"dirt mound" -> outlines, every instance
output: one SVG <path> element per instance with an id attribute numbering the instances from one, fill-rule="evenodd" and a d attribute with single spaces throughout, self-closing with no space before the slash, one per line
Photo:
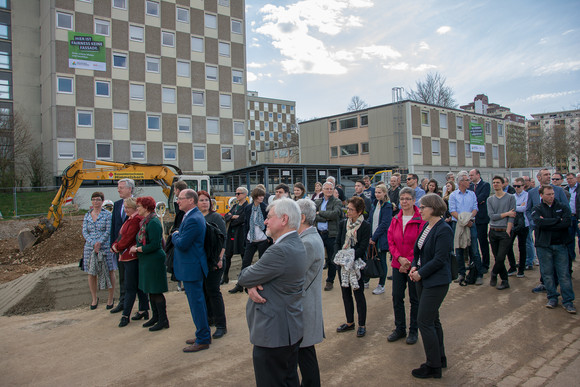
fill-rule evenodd
<path id="1" fill-rule="evenodd" d="M 24 253 L 19 252 L 16 236 L 0 241 L 0 283 L 8 282 L 21 276 L 21 275 L 33 272 L 43 267 L 68 264 L 76 262 L 82 257 L 83 247 L 85 242 L 82 236 L 82 228 L 83 216 L 74 216 L 70 217 L 66 217 L 51 237 L 34 246 L 29 250 Z M 2 225 L 4 229 L 8 227 L 11 229 L 3 232 L 4 235 L 10 235 L 11 230 L 16 235 L 20 229 L 29 226 L 30 221 L 10 221 L 10 224 Z"/>

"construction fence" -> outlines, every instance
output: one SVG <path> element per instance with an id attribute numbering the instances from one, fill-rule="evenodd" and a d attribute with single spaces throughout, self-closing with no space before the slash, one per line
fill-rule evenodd
<path id="1" fill-rule="evenodd" d="M 0 212 L 2 218 L 29 217 L 46 215 L 51 203 L 60 187 L 58 186 L 45 186 L 41 187 L 16 187 L 0 188 Z"/>

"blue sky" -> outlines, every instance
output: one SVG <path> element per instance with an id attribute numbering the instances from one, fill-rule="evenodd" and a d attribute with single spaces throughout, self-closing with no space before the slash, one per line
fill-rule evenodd
<path id="1" fill-rule="evenodd" d="M 456 1 L 326 0 L 262 1 L 246 0 L 248 89 L 258 91 L 260 96 L 297 101 L 296 115 L 303 120 L 345 112 L 352 96 L 358 95 L 371 106 L 392 102 L 392 87 L 414 89 L 416 81 L 424 78 L 429 71 L 437 71 L 447 78 L 447 84 L 453 88 L 458 105 L 468 104 L 479 93 L 487 94 L 491 102 L 511 108 L 512 112 L 528 117 L 532 114 L 580 107 L 580 0 L 524 1 Z"/>

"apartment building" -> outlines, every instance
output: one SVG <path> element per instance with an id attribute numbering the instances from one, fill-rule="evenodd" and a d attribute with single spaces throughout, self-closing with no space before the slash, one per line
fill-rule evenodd
<path id="1" fill-rule="evenodd" d="M 497 173 L 506 173 L 506 144 L 504 120 L 486 115 L 421 103 L 415 101 L 406 100 L 379 106 L 355 112 L 349 112 L 300 123 L 300 150 L 303 163 L 320 163 L 362 165 L 397 165 L 400 169 L 415 173 L 422 177 L 432 177 L 444 183 L 446 173 L 463 169 L 478 168 L 486 179 Z"/>
<path id="2" fill-rule="evenodd" d="M 216 173 L 247 166 L 245 24 L 244 1 L 214 0 L 41 0 L 16 1 L 0 1 L 0 12 L 3 4 L 11 5 L 11 25 L 14 46 L 19 48 L 13 55 L 13 81 L 12 93 L 14 110 L 27 118 L 29 127 L 42 149 L 53 176 L 59 176 L 72 160 L 77 158 L 123 162 L 166 163 L 178 165 L 184 172 Z M 86 61 L 73 55 L 83 49 L 100 53 Z"/>
<path id="3" fill-rule="evenodd" d="M 272 153 L 268 151 L 280 148 L 285 149 L 296 146 L 298 142 L 298 138 L 296 122 L 296 105 L 295 101 L 284 100 L 262 97 L 255 91 L 248 91 L 247 96 L 248 122 L 247 120 L 248 134 L 248 149 L 251 166 L 261 162 L 273 162 L 260 156 Z"/>

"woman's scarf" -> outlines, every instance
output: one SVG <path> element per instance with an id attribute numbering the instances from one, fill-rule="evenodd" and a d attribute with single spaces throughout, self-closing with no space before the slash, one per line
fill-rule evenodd
<path id="1" fill-rule="evenodd" d="M 156 217 L 155 213 L 151 212 L 148 216 L 144 217 L 140 222 L 140 229 L 137 235 L 137 242 L 144 246 L 146 245 L 146 227 L 149 222 L 154 218 Z"/>
<path id="2" fill-rule="evenodd" d="M 263 230 L 264 223 L 264 219 L 260 204 L 256 205 L 253 205 L 252 209 L 252 213 L 250 219 L 250 238 L 252 243 L 255 239 L 255 226 L 259 226 L 261 230 L 262 228 Z M 253 214 L 257 213 L 257 215 L 256 216 Z"/>
<path id="3" fill-rule="evenodd" d="M 354 223 L 351 218 L 348 218 L 346 226 L 345 243 L 344 241 L 343 249 L 347 249 L 357 244 L 358 240 L 357 239 L 357 231 L 364 220 L 364 216 L 361 214 Z"/>

